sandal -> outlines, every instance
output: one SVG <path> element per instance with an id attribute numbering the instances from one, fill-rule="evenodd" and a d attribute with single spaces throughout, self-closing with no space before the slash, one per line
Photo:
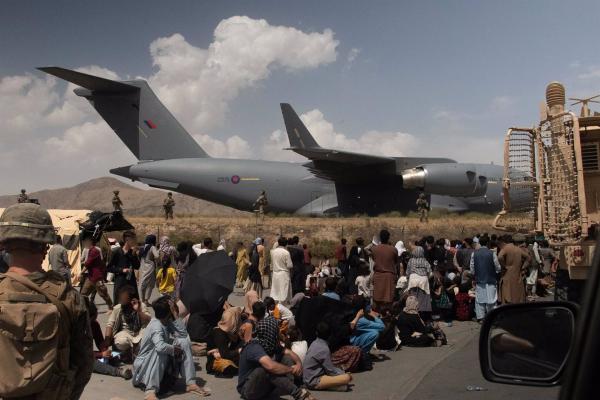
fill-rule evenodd
<path id="1" fill-rule="evenodd" d="M 203 387 L 197 386 L 197 384 L 195 388 L 186 388 L 186 393 L 190 393 L 198 395 L 200 397 L 207 397 L 211 395 L 211 393 L 210 389 Z"/>

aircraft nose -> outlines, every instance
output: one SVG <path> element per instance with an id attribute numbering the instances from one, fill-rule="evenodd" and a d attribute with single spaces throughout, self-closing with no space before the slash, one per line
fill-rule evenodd
<path id="1" fill-rule="evenodd" d="M 402 173 L 403 184 L 403 188 L 408 189 L 423 189 L 425 184 L 426 172 L 423 168 L 413 168 L 412 169 L 404 170 Z"/>

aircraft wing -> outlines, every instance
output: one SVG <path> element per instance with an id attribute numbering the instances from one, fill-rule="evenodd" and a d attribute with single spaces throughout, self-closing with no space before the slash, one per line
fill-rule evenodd
<path id="1" fill-rule="evenodd" d="M 364 154 L 347 151 L 323 148 L 317 142 L 308 130 L 290 104 L 282 103 L 281 108 L 290 144 L 289 149 L 312 161 L 304 165 L 318 177 L 334 181 L 338 183 L 348 182 L 371 181 L 380 177 L 399 175 L 401 170 L 418 166 L 427 163 L 437 163 L 454 162 L 453 160 L 441 158 L 405 157 L 397 158 Z"/>

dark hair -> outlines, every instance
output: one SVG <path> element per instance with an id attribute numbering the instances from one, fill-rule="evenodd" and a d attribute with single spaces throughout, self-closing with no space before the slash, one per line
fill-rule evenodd
<path id="1" fill-rule="evenodd" d="M 381 243 L 386 244 L 389 242 L 390 237 L 390 233 L 388 230 L 384 229 L 380 231 L 379 238 L 380 236 Z"/>
<path id="2" fill-rule="evenodd" d="M 171 313 L 170 302 L 169 304 L 170 297 L 166 295 L 159 298 L 152 303 L 152 307 L 154 311 L 156 319 L 163 319 L 169 316 Z"/>
<path id="3" fill-rule="evenodd" d="M 341 244 L 345 245 L 347 243 L 347 239 L 343 238 L 341 240 Z"/>
<path id="4" fill-rule="evenodd" d="M 440 238 L 436 241 L 436 245 L 439 246 L 444 247 L 445 243 L 445 239 L 444 238 Z"/>
<path id="5" fill-rule="evenodd" d="M 304 243 L 302 246 L 303 249 L 307 249 L 307 244 Z"/>
<path id="6" fill-rule="evenodd" d="M 326 322 L 322 321 L 317 324 L 316 329 L 316 336 L 321 339 L 326 340 L 330 337 L 331 333 L 330 327 L 329 326 Z"/>
<path id="7" fill-rule="evenodd" d="M 294 342 L 298 341 L 302 339 L 302 335 L 300 330 L 295 326 L 289 326 L 287 334 L 290 342 Z"/>
<path id="8" fill-rule="evenodd" d="M 432 245 L 433 245 L 435 241 L 434 237 L 430 235 L 430 236 L 425 237 L 425 243 Z"/>
<path id="9" fill-rule="evenodd" d="M 265 304 L 261 301 L 256 301 L 252 306 L 252 315 L 259 320 L 260 320 L 265 317 L 266 312 L 266 308 Z"/>
<path id="10" fill-rule="evenodd" d="M 325 290 L 329 292 L 334 292 L 337 286 L 337 279 L 334 277 L 328 277 L 325 281 Z"/>
<path id="11" fill-rule="evenodd" d="M 487 246 L 489 243 L 489 237 L 485 236 L 482 236 L 479 240 L 479 244 L 482 246 Z"/>
<path id="12" fill-rule="evenodd" d="M 122 236 L 123 237 L 123 241 L 127 241 L 126 240 L 131 238 L 135 238 L 136 236 L 135 232 L 128 230 L 129 231 L 125 231 Z"/>
<path id="13" fill-rule="evenodd" d="M 278 245 L 281 246 L 286 246 L 287 244 L 287 239 L 284 237 L 280 237 L 278 240 Z"/>
<path id="14" fill-rule="evenodd" d="M 299 243 L 299 237 L 297 236 L 293 236 L 292 241 L 291 239 L 291 244 L 294 245 L 298 245 Z"/>
<path id="15" fill-rule="evenodd" d="M 465 238 L 463 241 L 470 247 L 472 247 L 473 243 L 473 242 L 472 238 Z"/>
<path id="16" fill-rule="evenodd" d="M 357 237 L 355 241 L 358 246 L 363 246 L 364 244 L 364 239 L 361 237 Z"/>
<path id="17" fill-rule="evenodd" d="M 268 310 L 269 311 L 274 309 L 276 304 L 274 299 L 271 297 L 265 297 L 263 300 L 266 310 Z"/>
<path id="18" fill-rule="evenodd" d="M 119 298 L 122 293 L 127 293 L 130 299 L 138 298 L 138 294 L 136 289 L 133 286 L 129 285 L 124 285 L 126 286 L 122 286 L 118 291 L 118 296 Z"/>
<path id="19" fill-rule="evenodd" d="M 365 262 L 361 262 L 358 267 L 358 275 L 363 276 L 369 275 L 370 273 L 370 268 L 369 264 Z"/>
<path id="20" fill-rule="evenodd" d="M 203 246 L 206 248 L 211 248 L 213 244 L 213 242 L 212 238 L 208 237 L 203 240 Z"/>

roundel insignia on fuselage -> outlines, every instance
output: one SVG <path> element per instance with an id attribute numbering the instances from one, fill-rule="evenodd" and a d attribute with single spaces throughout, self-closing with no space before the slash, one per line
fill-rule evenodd
<path id="1" fill-rule="evenodd" d="M 239 176 L 237 175 L 233 175 L 231 178 L 231 182 L 234 184 L 238 184 L 240 181 L 241 180 Z"/>

